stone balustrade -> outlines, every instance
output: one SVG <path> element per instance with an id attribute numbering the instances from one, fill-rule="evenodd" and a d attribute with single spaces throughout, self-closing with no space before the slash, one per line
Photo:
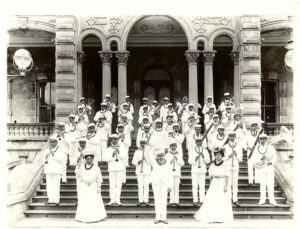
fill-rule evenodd
<path id="1" fill-rule="evenodd" d="M 267 123 L 266 127 L 265 128 L 266 134 L 270 136 L 275 136 L 279 134 L 282 126 L 285 126 L 289 131 L 294 132 L 294 127 L 293 123 Z"/>
<path id="2" fill-rule="evenodd" d="M 47 140 L 53 132 L 54 130 L 54 123 L 8 123 L 7 126 L 7 139 L 8 141 L 21 140 Z"/>

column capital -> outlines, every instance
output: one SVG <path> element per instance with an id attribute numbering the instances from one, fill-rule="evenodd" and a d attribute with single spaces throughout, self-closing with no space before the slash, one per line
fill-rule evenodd
<path id="1" fill-rule="evenodd" d="M 77 62 L 81 64 L 83 64 L 84 60 L 85 62 L 86 54 L 82 51 L 78 51 L 77 54 Z"/>
<path id="2" fill-rule="evenodd" d="M 237 51 L 232 51 L 229 55 L 233 61 L 233 63 L 236 64 L 234 65 L 239 64 L 239 52 Z"/>
<path id="3" fill-rule="evenodd" d="M 191 64 L 197 64 L 199 56 L 200 51 L 196 50 L 189 50 L 185 51 L 185 56 L 187 60 L 188 63 Z"/>
<path id="4" fill-rule="evenodd" d="M 112 57 L 112 53 L 114 52 L 110 51 L 101 51 L 97 52 L 99 53 L 102 63 L 104 64 L 107 63 L 105 64 L 110 64 L 111 59 Z"/>
<path id="5" fill-rule="evenodd" d="M 117 58 L 118 65 L 119 64 L 124 64 L 126 65 L 128 61 L 129 55 L 130 57 L 129 51 L 116 51 L 114 52 Z"/>
<path id="6" fill-rule="evenodd" d="M 207 64 L 213 64 L 214 58 L 217 51 L 213 50 L 211 51 L 202 51 L 204 59 L 204 63 Z"/>

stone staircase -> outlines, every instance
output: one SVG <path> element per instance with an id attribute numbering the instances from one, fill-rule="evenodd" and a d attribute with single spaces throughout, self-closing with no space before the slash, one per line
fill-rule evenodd
<path id="1" fill-rule="evenodd" d="M 248 186 L 247 164 L 241 163 L 240 165 L 238 195 L 239 201 L 242 205 L 239 207 L 233 206 L 234 219 L 252 219 L 257 218 L 266 219 L 289 219 L 293 217 L 290 206 L 286 201 L 282 191 L 277 183 L 275 183 L 275 198 L 280 207 L 275 207 L 271 205 L 267 204 L 263 206 L 258 206 L 259 196 L 259 186 Z M 60 206 L 45 206 L 44 203 L 47 202 L 46 185 L 46 181 L 44 177 L 35 195 L 28 206 L 28 210 L 24 212 L 26 217 L 36 218 L 39 217 L 43 218 L 47 217 L 58 218 L 74 218 L 76 211 L 77 194 L 76 189 L 76 183 L 74 169 L 68 168 L 67 174 L 68 184 L 61 184 L 61 197 Z M 155 213 L 154 206 L 154 202 L 152 189 L 150 184 L 150 192 L 149 196 L 150 202 L 150 206 L 137 206 L 138 196 L 137 180 L 135 174 L 135 167 L 131 164 L 127 169 L 127 184 L 122 188 L 121 201 L 123 206 L 114 207 L 110 206 L 106 206 L 106 210 L 109 218 L 153 218 Z M 192 201 L 191 169 L 187 162 L 188 158 L 186 149 L 184 152 L 184 158 L 185 164 L 182 168 L 182 173 L 180 189 L 180 207 L 168 206 L 167 210 L 168 218 L 192 218 L 194 213 L 200 208 L 193 206 Z M 102 196 L 104 203 L 109 203 L 109 186 L 107 164 L 100 165 L 104 181 L 102 185 Z M 131 163 L 135 149 L 136 151 L 135 141 L 133 140 L 129 153 Z M 206 190 L 209 186 L 209 180 L 207 176 L 206 183 Z M 244 158 L 246 161 L 246 154 Z"/>

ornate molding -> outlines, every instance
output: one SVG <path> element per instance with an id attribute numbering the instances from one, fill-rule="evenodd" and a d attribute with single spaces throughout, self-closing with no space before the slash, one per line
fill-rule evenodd
<path id="1" fill-rule="evenodd" d="M 201 52 L 203 53 L 204 61 L 205 64 L 213 64 L 214 59 L 216 51 L 203 51 L 205 52 Z"/>
<path id="2" fill-rule="evenodd" d="M 112 57 L 112 53 L 114 52 L 110 51 L 101 51 L 97 52 L 99 53 L 101 60 L 103 64 L 110 64 L 110 63 Z"/>
<path id="3" fill-rule="evenodd" d="M 199 33 L 203 33 L 207 31 L 207 29 L 205 25 L 221 25 L 225 26 L 232 20 L 228 17 L 195 17 L 192 20 L 193 25 L 194 23 L 194 29 Z"/>
<path id="4" fill-rule="evenodd" d="M 86 21 L 87 24 L 91 26 L 94 25 L 95 25 L 96 21 L 97 21 L 95 17 L 91 16 L 92 17 L 87 17 L 85 21 Z"/>
<path id="5" fill-rule="evenodd" d="M 200 51 L 185 51 L 185 56 L 189 64 L 197 64 L 199 56 Z"/>
<path id="6" fill-rule="evenodd" d="M 127 64 L 129 56 L 130 56 L 129 51 L 116 51 L 115 54 L 116 55 L 118 64 Z"/>
<path id="7" fill-rule="evenodd" d="M 86 55 L 83 51 L 79 51 L 78 53 L 77 51 L 77 62 L 81 64 L 83 64 L 84 61 L 86 57 Z"/>
<path id="8" fill-rule="evenodd" d="M 120 26 L 123 21 L 124 20 L 120 17 L 111 17 L 110 20 L 110 28 L 107 30 L 112 34 L 118 34 L 120 31 Z"/>
<path id="9" fill-rule="evenodd" d="M 236 64 L 234 65 L 239 64 L 239 52 L 237 51 L 232 51 L 229 55 L 233 61 L 233 63 Z"/>

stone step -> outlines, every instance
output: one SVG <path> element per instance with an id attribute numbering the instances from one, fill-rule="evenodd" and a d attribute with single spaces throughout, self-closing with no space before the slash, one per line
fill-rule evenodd
<path id="1" fill-rule="evenodd" d="M 292 214 L 288 211 L 233 211 L 234 218 L 265 218 L 278 218 L 282 219 L 287 218 L 292 218 Z M 75 218 L 76 210 L 28 210 L 24 212 L 27 217 L 52 217 Z M 122 209 L 118 210 L 114 209 L 112 210 L 107 210 L 108 218 L 112 217 L 125 218 L 129 217 L 132 218 L 149 217 L 153 218 L 155 214 L 155 210 L 143 210 L 138 212 L 134 210 Z M 194 210 L 180 210 L 182 211 L 174 210 L 169 210 L 167 213 L 169 218 L 185 218 L 187 217 L 192 218 L 195 212 Z"/>
<path id="2" fill-rule="evenodd" d="M 250 197 L 240 196 L 239 198 L 239 202 L 242 203 L 249 203 L 256 204 L 260 201 L 258 196 Z M 63 203 L 76 203 L 77 201 L 77 195 L 74 195 L 70 196 L 61 196 L 60 198 L 60 202 Z M 121 199 L 122 203 L 137 203 L 138 196 L 121 196 Z M 33 197 L 32 201 L 33 203 L 37 202 L 44 203 L 48 201 L 48 199 L 46 195 L 41 195 L 43 196 L 37 196 Z M 190 196 L 180 196 L 180 203 L 188 203 L 192 204 L 192 197 Z M 279 197 L 275 197 L 277 203 L 280 204 L 284 204 L 286 203 L 286 199 L 284 197 L 278 196 Z M 109 196 L 102 196 L 104 203 L 108 203 L 110 200 Z M 153 203 L 154 199 L 152 194 L 149 198 L 150 203 Z"/>
<path id="3" fill-rule="evenodd" d="M 233 210 L 236 211 L 266 211 L 270 210 L 275 211 L 286 211 L 290 210 L 290 206 L 287 204 L 281 204 L 277 207 L 272 206 L 274 205 L 267 204 L 263 206 L 259 206 L 256 204 L 250 204 L 244 203 L 246 204 L 241 204 L 240 207 L 233 206 Z M 58 206 L 52 205 L 45 205 L 45 203 L 32 203 L 30 204 L 29 205 L 29 210 L 76 210 L 77 206 L 76 203 L 62 203 Z M 152 210 L 154 209 L 154 205 L 152 202 L 149 207 L 143 206 L 137 206 L 136 203 L 130 203 L 128 204 L 124 204 L 121 206 L 116 207 L 112 206 L 105 206 L 106 211 L 107 210 L 122 209 L 134 210 L 138 212 L 138 211 L 143 210 Z M 179 205 L 181 206 L 168 206 L 167 208 L 170 210 L 182 210 L 182 208 L 186 209 L 187 210 L 193 210 L 196 212 L 199 208 L 199 206 L 193 206 L 192 204 L 184 203 L 183 203 Z"/>

